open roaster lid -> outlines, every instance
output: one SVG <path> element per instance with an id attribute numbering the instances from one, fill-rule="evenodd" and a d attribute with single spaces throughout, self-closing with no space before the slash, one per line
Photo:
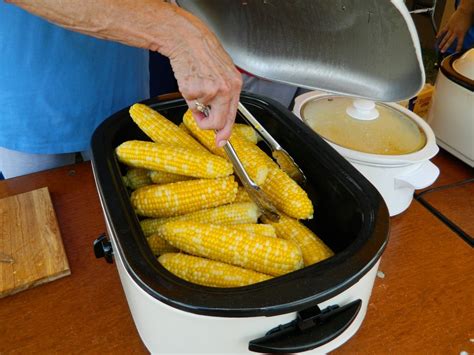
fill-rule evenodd
<path id="1" fill-rule="evenodd" d="M 201 0 L 177 0 L 178 4 L 204 21 L 215 33 L 233 59 L 237 66 L 256 76 L 301 87 L 366 98 L 378 101 L 393 102 L 412 97 L 421 89 L 425 81 L 418 36 L 412 19 L 402 0 Z"/>
<path id="2" fill-rule="evenodd" d="M 414 120 L 402 112 L 390 106 L 380 103 L 374 103 L 373 101 L 332 95 L 326 95 L 306 102 L 302 107 L 301 115 L 305 122 L 319 134 L 329 141 L 342 147 L 366 153 L 386 155 L 399 155 L 413 153 L 423 148 L 427 140 L 426 136 Z"/>
<path id="3" fill-rule="evenodd" d="M 369 271 L 380 258 L 388 239 L 388 211 L 379 193 L 358 171 L 304 123 L 281 105 L 271 100 L 253 94 L 242 94 L 241 101 L 290 154 L 304 171 L 308 179 L 305 189 L 315 205 L 315 218 L 304 223 L 316 233 L 335 251 L 336 255 L 319 263 L 288 274 L 249 286 L 234 288 L 214 288 L 197 285 L 178 278 L 160 265 L 150 249 L 131 204 L 128 193 L 122 181 L 121 167 L 115 156 L 115 147 L 129 139 L 148 139 L 132 121 L 126 108 L 103 122 L 94 133 L 92 141 L 92 159 L 95 179 L 104 210 L 116 247 L 114 254 L 122 260 L 127 272 L 138 286 L 158 301 L 189 312 L 211 316 L 234 317 L 268 316 L 297 311 L 316 305 L 338 294 L 353 285 Z M 145 102 L 175 123 L 180 123 L 187 106 L 183 99 L 159 102 L 156 98 Z"/>

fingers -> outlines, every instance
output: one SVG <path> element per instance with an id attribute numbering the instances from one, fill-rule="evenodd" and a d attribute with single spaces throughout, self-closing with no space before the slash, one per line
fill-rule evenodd
<path id="1" fill-rule="evenodd" d="M 440 50 L 442 53 L 446 52 L 449 48 L 456 37 L 457 36 L 453 33 L 449 31 L 448 31 L 443 38 L 439 46 Z"/>
<path id="2" fill-rule="evenodd" d="M 462 51 L 461 50 L 463 46 L 464 40 L 465 35 L 463 34 L 461 34 L 457 39 L 457 41 L 456 52 Z"/>
<path id="3" fill-rule="evenodd" d="M 223 146 L 228 139 L 229 139 L 232 132 L 232 128 L 236 118 L 238 102 L 240 101 L 240 95 L 236 96 L 235 96 L 230 104 L 228 118 L 225 125 L 222 129 L 217 131 L 216 138 L 216 145 L 219 146 Z"/>
<path id="4" fill-rule="evenodd" d="M 231 73 L 232 78 L 221 78 L 219 86 L 215 85 L 217 81 L 195 79 L 195 83 L 201 83 L 199 90 L 182 90 L 186 92 L 185 99 L 195 118 L 198 125 L 201 129 L 212 130 L 216 130 L 216 146 L 223 146 L 230 136 L 233 124 L 235 120 L 238 102 L 239 102 L 242 83 L 241 74 L 234 69 Z M 207 118 L 196 106 L 196 101 L 210 107 Z"/>

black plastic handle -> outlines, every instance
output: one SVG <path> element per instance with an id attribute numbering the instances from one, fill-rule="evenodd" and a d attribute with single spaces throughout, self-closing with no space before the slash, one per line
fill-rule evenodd
<path id="1" fill-rule="evenodd" d="M 297 319 L 289 323 L 281 325 L 268 331 L 266 335 L 262 337 L 249 342 L 249 350 L 262 353 L 295 353 L 310 350 L 321 346 L 333 340 L 345 331 L 352 323 L 361 309 L 362 301 L 359 299 L 340 307 L 338 305 L 330 306 L 321 311 L 317 306 L 310 309 L 299 312 Z"/>
<path id="2" fill-rule="evenodd" d="M 98 258 L 105 258 L 108 264 L 109 263 L 113 263 L 113 251 L 111 243 L 107 238 L 105 234 L 101 234 L 94 242 L 93 245 L 94 253 L 97 259 Z"/>

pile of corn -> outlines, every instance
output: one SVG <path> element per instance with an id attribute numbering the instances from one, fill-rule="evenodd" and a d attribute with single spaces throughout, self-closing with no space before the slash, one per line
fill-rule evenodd
<path id="1" fill-rule="evenodd" d="M 305 191 L 299 186 L 265 153 L 256 145 L 260 137 L 250 126 L 235 124 L 230 140 L 249 175 L 262 189 L 280 212 L 280 220 L 276 222 L 266 220 L 233 175 L 233 168 L 222 148 L 215 147 L 215 132 L 199 129 L 190 111 L 186 112 L 180 125 L 176 125 L 146 105 L 136 104 L 130 108 L 130 115 L 135 122 L 152 141 L 126 141 L 116 148 L 117 159 L 129 168 L 122 180 L 131 191 L 131 202 L 137 214 L 144 218 L 139 222 L 152 251 L 167 270 L 188 281 L 207 286 L 222 287 L 234 287 L 252 284 L 294 271 L 332 256 L 333 252 L 311 231 L 297 220 L 313 218 L 313 206 Z"/>

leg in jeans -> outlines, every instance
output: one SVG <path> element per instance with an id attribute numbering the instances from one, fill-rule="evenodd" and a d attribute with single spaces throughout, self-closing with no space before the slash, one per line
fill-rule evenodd
<path id="1" fill-rule="evenodd" d="M 59 154 L 30 154 L 6 149 L 0 147 L 0 172 L 6 179 L 27 174 L 71 164 L 75 163 L 75 153 Z"/>

